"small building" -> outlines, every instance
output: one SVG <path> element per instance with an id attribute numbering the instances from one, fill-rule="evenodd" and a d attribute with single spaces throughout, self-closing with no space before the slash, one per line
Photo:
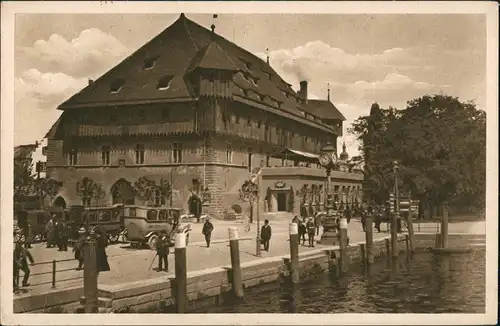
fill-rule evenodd
<path id="1" fill-rule="evenodd" d="M 261 171 L 262 178 L 261 191 L 262 210 L 269 213 L 283 212 L 290 214 L 300 212 L 300 204 L 313 203 L 318 208 L 324 201 L 326 173 L 318 164 L 318 152 L 325 142 L 337 143 L 337 137 L 342 136 L 342 124 L 345 119 L 328 97 L 324 100 L 308 100 L 308 81 L 301 81 L 299 92 L 280 77 L 267 62 L 217 34 L 215 28 L 208 30 L 181 14 L 177 21 L 95 81 L 89 80 L 88 86 L 57 107 L 64 112 L 47 133 L 47 173 L 49 177 L 63 181 L 60 196 L 67 205 L 83 204 L 76 191 L 76 183 L 85 176 L 100 183 L 106 193 L 100 204 L 143 204 L 133 190 L 135 182 L 143 176 L 158 183 L 162 180 L 170 183 L 173 189 L 171 198 L 165 198 L 159 191 L 153 202 L 157 204 L 169 204 L 189 210 L 191 194 L 203 194 L 205 212 L 222 217 L 236 206 L 242 206 L 238 195 L 241 185 L 255 173 Z M 363 174 L 346 171 L 333 171 L 332 179 L 339 196 L 346 202 L 360 201 Z"/>

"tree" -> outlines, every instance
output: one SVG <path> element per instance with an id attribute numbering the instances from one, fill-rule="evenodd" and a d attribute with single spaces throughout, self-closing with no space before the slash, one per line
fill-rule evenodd
<path id="1" fill-rule="evenodd" d="M 32 165 L 33 161 L 31 155 L 30 156 L 21 160 L 14 160 L 14 181 L 13 179 L 14 187 L 14 200 L 17 201 L 21 200 L 22 197 L 27 196 L 32 196 L 36 195 L 34 184 L 34 179 L 32 169 Z"/>
<path id="2" fill-rule="evenodd" d="M 166 198 L 170 198 L 172 195 L 172 188 L 170 183 L 166 179 L 161 178 L 159 184 L 145 176 L 138 179 L 134 184 L 134 188 L 137 194 L 141 199 L 145 201 L 146 205 L 150 206 L 160 205 L 164 205 L 166 201 Z M 155 199 L 159 198 L 159 200 Z"/>
<path id="3" fill-rule="evenodd" d="M 393 163 L 395 159 L 399 162 L 400 189 L 404 192 L 411 191 L 418 199 L 427 201 L 430 206 L 441 206 L 444 202 L 452 200 L 472 204 L 484 205 L 485 184 L 486 134 L 486 112 L 477 109 L 473 102 L 463 103 L 456 98 L 444 95 L 422 96 L 409 102 L 405 110 L 397 110 L 391 107 L 385 111 L 374 104 L 369 115 L 356 120 L 350 131 L 356 135 L 361 144 L 362 156 L 358 161 L 364 163 L 364 189 L 366 195 L 378 202 L 384 201 L 394 186 Z"/>
<path id="4" fill-rule="evenodd" d="M 247 202 L 249 203 L 250 213 L 250 223 L 254 222 L 253 221 L 253 206 L 256 201 L 259 200 L 259 190 L 257 184 L 251 181 L 252 180 L 248 180 L 243 183 L 243 184 L 239 190 L 239 197 L 243 202 Z"/>
<path id="5" fill-rule="evenodd" d="M 90 178 L 84 177 L 76 183 L 76 189 L 77 195 L 81 198 L 83 206 L 90 206 L 92 201 L 100 196 L 103 196 L 101 192 L 102 186 Z"/>
<path id="6" fill-rule="evenodd" d="M 105 192 L 101 184 L 99 183 L 94 183 L 93 189 L 92 191 L 93 197 L 95 201 L 96 206 L 99 206 L 99 201 L 105 197 Z"/>
<path id="7" fill-rule="evenodd" d="M 50 198 L 50 203 L 52 204 L 54 197 L 58 194 L 60 190 L 63 185 L 62 181 L 57 180 L 50 178 L 42 178 L 34 180 L 36 192 L 38 193 L 42 203 L 42 207 L 46 197 Z"/>

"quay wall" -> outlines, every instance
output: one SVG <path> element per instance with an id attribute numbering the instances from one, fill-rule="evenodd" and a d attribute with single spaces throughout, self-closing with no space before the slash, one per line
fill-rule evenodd
<path id="1" fill-rule="evenodd" d="M 144 280 L 116 285 L 99 285 L 99 301 L 100 311 L 119 313 L 152 312 L 170 310 L 175 304 L 175 278 L 164 277 Z M 205 305 L 219 304 L 230 297 L 231 283 L 231 266 L 221 266 L 187 273 L 187 290 L 190 309 Z M 14 313 L 72 313 L 78 311 L 83 293 L 83 283 L 82 286 L 63 290 L 54 290 L 46 294 L 14 299 Z M 242 281 L 245 288 L 279 281 L 289 273 L 289 255 L 271 257 L 241 263 Z M 331 246 L 299 254 L 299 270 L 301 278 L 322 273 L 334 273 L 338 276 L 338 264 L 337 260 L 340 256 L 340 250 L 338 246 Z M 449 248 L 459 248 L 484 244 L 485 235 L 461 234 L 449 234 Z M 420 251 L 435 247 L 436 233 L 416 233 L 415 237 L 414 250 Z M 364 260 L 365 250 L 365 241 L 352 244 L 347 248 L 350 264 L 359 264 Z M 383 238 L 374 240 L 373 249 L 373 255 L 375 259 L 382 257 L 390 257 L 390 235 Z M 398 234 L 398 249 L 400 254 L 408 251 L 408 236 L 404 234 Z"/>

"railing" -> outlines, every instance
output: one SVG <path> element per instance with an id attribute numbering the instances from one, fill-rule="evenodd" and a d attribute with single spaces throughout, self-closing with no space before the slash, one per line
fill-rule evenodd
<path id="1" fill-rule="evenodd" d="M 32 283 L 32 285 L 40 285 L 51 284 L 52 288 L 56 288 L 56 274 L 59 273 L 71 271 L 75 271 L 75 267 L 57 270 L 57 263 L 61 263 L 69 261 L 75 262 L 74 258 L 69 259 L 56 260 L 41 262 L 32 264 L 32 266 L 45 265 L 51 264 L 52 266 L 51 271 L 40 272 L 36 273 L 30 274 L 30 278 L 34 276 L 45 275 L 51 274 L 52 278 L 50 282 Z M 70 278 L 63 279 L 60 281 L 67 281 L 79 279 L 83 279 L 83 275 L 79 275 L 81 276 Z M 20 275 L 18 275 L 18 285 L 19 283 L 19 279 Z"/>

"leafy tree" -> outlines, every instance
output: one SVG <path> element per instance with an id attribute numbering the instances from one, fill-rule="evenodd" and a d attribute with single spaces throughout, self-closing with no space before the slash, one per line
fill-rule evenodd
<path id="1" fill-rule="evenodd" d="M 31 196 L 36 195 L 36 191 L 34 185 L 34 180 L 32 168 L 33 166 L 33 161 L 31 156 L 21 160 L 14 160 L 14 200 L 19 201 L 24 196 Z"/>
<path id="2" fill-rule="evenodd" d="M 83 177 L 82 179 L 78 181 L 76 185 L 76 189 L 77 195 L 81 198 L 83 206 L 90 206 L 92 201 L 100 198 L 100 196 L 103 196 L 103 191 L 101 194 L 102 186 L 96 182 L 92 179 L 87 177 Z"/>
<path id="3" fill-rule="evenodd" d="M 62 181 L 57 180 L 50 178 L 42 178 L 34 180 L 35 188 L 41 199 L 42 206 L 47 196 L 52 204 L 54 197 L 58 194 L 60 190 L 63 185 Z"/>
<path id="4" fill-rule="evenodd" d="M 259 200 L 259 190 L 257 184 L 251 181 L 252 180 L 248 180 L 243 183 L 243 184 L 239 190 L 239 197 L 243 202 L 247 202 L 249 203 L 250 213 L 250 221 L 252 224 L 253 220 L 253 206 L 256 201 Z"/>
<path id="5" fill-rule="evenodd" d="M 134 188 L 139 198 L 145 201 L 146 205 L 156 205 L 156 197 L 159 195 L 161 199 L 160 201 L 160 205 L 165 204 L 166 198 L 170 198 L 172 194 L 172 188 L 170 183 L 166 180 L 162 178 L 158 184 L 154 181 L 145 176 L 138 179 L 134 184 Z"/>
<path id="6" fill-rule="evenodd" d="M 93 192 L 92 190 L 94 201 L 95 199 L 96 206 L 99 206 L 99 201 L 105 197 L 105 192 L 101 184 L 99 183 L 95 183 L 94 185 Z"/>
<path id="7" fill-rule="evenodd" d="M 374 104 L 369 115 L 356 120 L 350 131 L 356 135 L 361 144 L 362 157 L 356 160 L 363 163 L 365 177 L 364 184 L 365 196 L 378 202 L 385 200 L 394 187 L 393 161 L 397 160 L 399 164 L 400 189 L 404 192 L 411 190 L 416 197 L 427 202 L 432 206 L 440 207 L 445 201 L 452 201 L 483 206 L 485 194 L 486 126 L 486 112 L 477 109 L 474 103 L 463 103 L 456 98 L 444 95 L 422 96 L 409 102 L 406 109 L 398 111 L 393 108 L 385 110 Z"/>

